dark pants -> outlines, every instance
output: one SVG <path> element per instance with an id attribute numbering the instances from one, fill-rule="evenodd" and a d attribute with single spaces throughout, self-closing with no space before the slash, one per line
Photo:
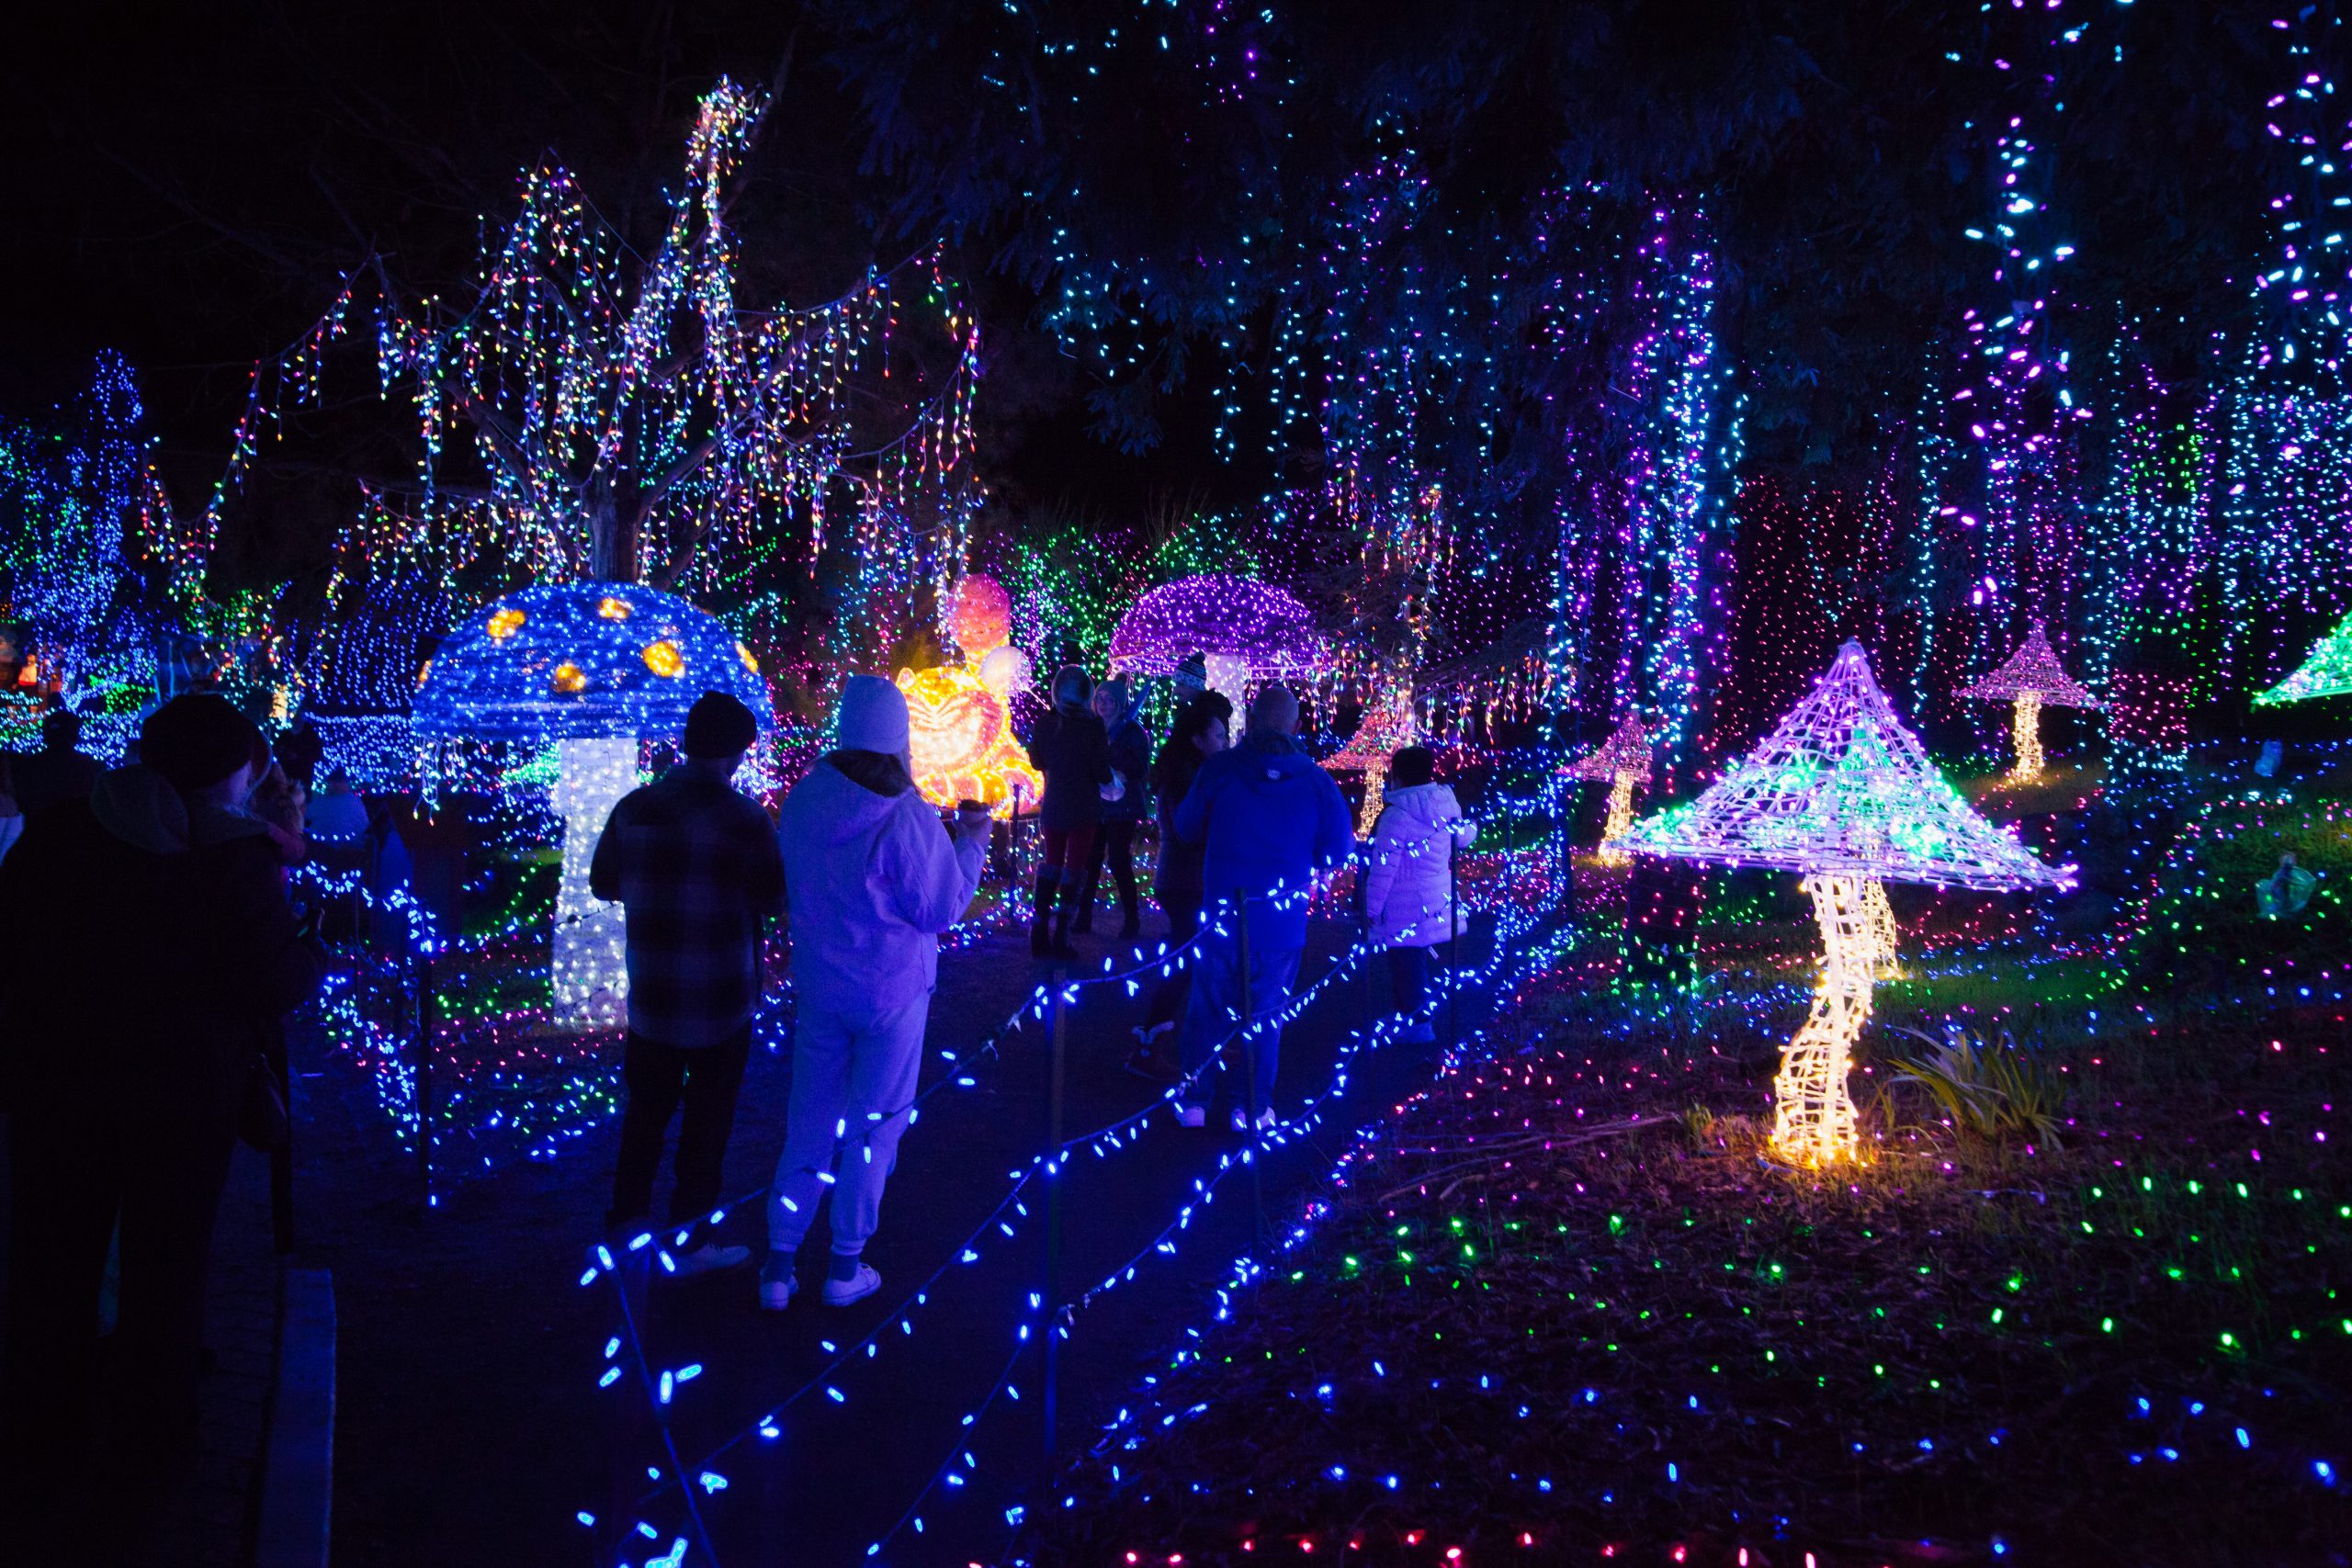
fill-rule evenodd
<path id="1" fill-rule="evenodd" d="M 1395 1008 L 1398 1011 L 1417 1018 L 1424 1004 L 1432 954 L 1431 949 L 1419 946 L 1397 946 L 1388 950 L 1387 957 Z"/>
<path id="2" fill-rule="evenodd" d="M 181 1053 L 134 1094 L 119 1086 L 30 1095 L 21 1103 L 9 1127 L 10 1263 L 6 1375 L 8 1477 L 28 1499 L 53 1498 L 86 1460 L 96 1427 L 99 1303 L 110 1242 L 119 1235 L 118 1313 L 113 1345 L 124 1414 L 122 1442 L 165 1447 L 194 1433 L 201 1359 L 207 1262 L 254 1047 L 241 1034 L 227 1040 L 175 1040 Z"/>
<path id="3" fill-rule="evenodd" d="M 1090 923 L 1095 895 L 1107 859 L 1118 891 L 1124 918 L 1136 919 L 1140 910 L 1133 849 L 1133 843 L 1139 823 L 1133 819 L 1105 819 L 1100 823 L 1085 865 L 1078 908 L 1080 921 Z"/>
<path id="4" fill-rule="evenodd" d="M 1043 852 L 1038 870 L 1040 878 L 1074 887 L 1080 883 L 1095 841 L 1097 824 L 1086 823 L 1072 829 L 1045 829 Z"/>
<path id="5" fill-rule="evenodd" d="M 1195 978 L 1182 1027 L 1182 1066 L 1187 1076 L 1198 1074 L 1222 1046 L 1220 1064 L 1243 1087 L 1236 1093 L 1239 1105 L 1257 1111 L 1269 1104 L 1279 1065 L 1280 1028 L 1263 1021 L 1288 1004 L 1303 954 L 1299 948 L 1271 950 L 1250 943 L 1247 1011 L 1242 992 L 1241 945 L 1238 932 L 1220 937 L 1212 931 L 1201 943 Z M 1179 1097 L 1185 1105 L 1206 1106 L 1213 1091 L 1205 1075 Z M 1245 1018 L 1259 1021 L 1258 1032 L 1245 1039 L 1237 1034 Z"/>
<path id="6" fill-rule="evenodd" d="M 1172 969 L 1159 981 L 1148 1006 L 1146 1029 L 1176 1022 L 1182 1017 L 1198 956 L 1194 954 L 1188 957 L 1183 967 Z M 1188 898 L 1180 896 L 1172 897 L 1163 888 L 1159 900 L 1170 922 L 1169 951 L 1173 954 L 1199 931 L 1202 897 L 1197 892 Z"/>
<path id="7" fill-rule="evenodd" d="M 670 1122 L 683 1102 L 684 1111 L 673 1164 L 674 1182 L 669 1212 L 674 1224 L 684 1225 L 703 1219 L 717 1207 L 722 1196 L 722 1169 L 751 1041 L 748 1023 L 724 1041 L 703 1048 L 673 1048 L 628 1032 L 624 1066 L 627 1097 L 608 1228 L 641 1223 L 650 1215 L 653 1186 Z"/>

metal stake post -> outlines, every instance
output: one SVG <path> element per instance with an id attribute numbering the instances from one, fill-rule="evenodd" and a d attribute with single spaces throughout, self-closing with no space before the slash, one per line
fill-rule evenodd
<path id="1" fill-rule="evenodd" d="M 1257 1043 L 1254 1032 L 1255 1010 L 1251 977 L 1251 959 L 1247 913 L 1249 898 L 1245 893 L 1238 901 L 1238 975 L 1241 1001 L 1243 1060 L 1247 1079 L 1246 1095 L 1255 1241 L 1254 1254 L 1262 1265 L 1265 1259 L 1265 1216 L 1262 1190 L 1262 1142 L 1259 1125 L 1260 1096 L 1257 1082 Z"/>
<path id="2" fill-rule="evenodd" d="M 1063 1213 L 1063 1143 L 1066 1074 L 1067 1011 L 1063 990 L 1067 971 L 1057 966 L 1050 977 L 1050 1047 L 1044 1270 L 1041 1321 L 1043 1337 L 1041 1417 L 1043 1426 L 1042 1449 L 1046 1477 L 1050 1477 L 1057 1447 L 1058 1392 L 1058 1297 Z"/>
<path id="3" fill-rule="evenodd" d="M 1461 919 L 1458 899 L 1457 859 L 1459 840 L 1449 828 L 1448 841 L 1448 965 L 1449 1049 L 1458 1046 L 1460 1039 L 1459 1016 L 1461 958 L 1459 947 Z"/>
<path id="4" fill-rule="evenodd" d="M 432 1139 L 433 1005 L 434 993 L 433 964 L 429 955 L 419 961 L 417 998 L 415 1010 L 418 1056 L 417 1072 L 418 1142 L 420 1178 L 426 1206 L 433 1207 Z"/>

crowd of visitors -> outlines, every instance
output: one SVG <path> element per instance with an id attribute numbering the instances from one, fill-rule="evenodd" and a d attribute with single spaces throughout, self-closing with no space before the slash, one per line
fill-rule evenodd
<path id="1" fill-rule="evenodd" d="M 314 852 L 330 869 L 403 856 L 419 900 L 437 908 L 462 896 L 466 812 L 396 798 L 370 807 L 341 767 L 325 772 L 317 736 L 298 726 L 271 749 L 259 728 L 218 694 L 182 694 L 145 719 L 130 762 L 110 770 L 81 750 L 78 717 L 51 713 L 38 753 L 0 759 L 0 904 L 43 912 L 50 962 L 0 996 L 0 1102 L 8 1111 L 9 1302 L 4 1359 L 10 1530 L 38 1529 L 98 1458 L 132 1465 L 187 1443 L 194 1428 L 207 1252 L 233 1144 L 283 1132 L 286 1015 L 313 994 L 326 971 L 314 914 L 298 919 L 288 870 Z M 796 1011 L 788 1122 L 768 1199 L 758 1304 L 785 1310 L 797 1292 L 797 1257 L 830 1190 L 827 1303 L 859 1301 L 881 1282 L 865 1257 L 916 1093 L 943 933 L 965 917 L 981 881 L 993 820 L 977 801 L 943 817 L 914 787 L 907 702 L 892 682 L 858 674 L 843 683 L 826 753 L 770 813 L 732 782 L 757 738 L 755 716 L 736 698 L 707 692 L 691 710 L 677 765 L 617 802 L 593 851 L 592 890 L 624 906 L 628 983 L 622 1122 L 607 1227 L 625 1240 L 649 1228 L 672 1122 L 669 1261 L 687 1277 L 748 1264 L 751 1251 L 709 1234 L 763 985 L 765 927 L 785 919 Z M 1060 669 L 1027 747 L 1044 778 L 1031 948 L 1041 959 L 1074 958 L 1106 867 L 1119 903 L 1118 945 L 1143 942 L 1146 908 L 1134 851 L 1143 823 L 1157 823 L 1159 852 L 1151 885 L 1173 963 L 1153 990 L 1127 1067 L 1175 1090 L 1181 1124 L 1202 1127 L 1224 1081 L 1237 1130 L 1272 1125 L 1283 1011 L 1301 965 L 1313 878 L 1356 849 L 1339 788 L 1296 742 L 1299 702 L 1283 684 L 1261 687 L 1242 729 L 1196 658 L 1176 671 L 1173 720 L 1157 752 L 1130 684 Z M 1473 832 L 1423 748 L 1396 754 L 1363 885 L 1368 935 L 1389 951 L 1396 1001 L 1424 1040 L 1429 950 L 1460 932 L 1446 863 Z M 113 1348 L 101 1379 L 99 1295 L 111 1248 L 120 1260 Z"/>
<path id="2" fill-rule="evenodd" d="M 8 1111 L 9 1303 L 5 1358 L 6 1527 L 17 1544 L 46 1540 L 97 1464 L 114 1484 L 136 1484 L 187 1448 L 195 1432 L 207 1262 L 216 1211 L 239 1133 L 259 1143 L 282 1132 L 283 1017 L 314 992 L 323 975 L 323 953 L 288 898 L 286 868 L 303 854 L 299 793 L 274 765 L 259 728 L 219 696 L 187 695 L 163 705 L 141 728 L 140 761 L 108 771 L 74 749 L 78 725 L 44 726 L 44 751 L 17 766 L 22 836 L 0 863 L 0 898 L 12 909 L 40 911 L 45 939 L 41 974 L 19 976 L 0 998 L 0 1101 Z M 113 1351 L 100 1378 L 100 1298 L 111 1247 L 117 1257 Z"/>

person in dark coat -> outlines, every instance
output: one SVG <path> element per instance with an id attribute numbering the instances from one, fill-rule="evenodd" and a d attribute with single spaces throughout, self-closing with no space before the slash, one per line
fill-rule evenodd
<path id="1" fill-rule="evenodd" d="M 1233 919 L 1221 933 L 1215 923 L 1204 938 L 1182 1034 L 1182 1067 L 1194 1080 L 1178 1099 L 1180 1124 L 1203 1126 L 1211 1089 L 1200 1077 L 1214 1055 L 1245 1025 L 1256 1030 L 1226 1064 L 1236 1068 L 1255 1066 L 1234 1119 L 1238 1129 L 1244 1130 L 1271 1128 L 1277 1119 L 1269 1102 L 1278 1069 L 1279 1027 L 1261 1021 L 1285 1006 L 1302 957 L 1307 926 L 1306 894 L 1315 873 L 1342 863 L 1355 848 L 1349 814 L 1334 783 L 1295 743 L 1298 701 L 1279 682 L 1262 686 L 1253 700 L 1243 742 L 1204 762 L 1173 818 L 1179 836 L 1204 848 L 1204 895 L 1232 907 Z"/>
<path id="2" fill-rule="evenodd" d="M 1149 807 L 1151 751 L 1149 735 L 1139 721 L 1125 680 L 1114 679 L 1099 683 L 1092 695 L 1091 709 L 1105 727 L 1114 784 L 1101 802 L 1095 840 L 1089 854 L 1072 931 L 1091 933 L 1095 893 L 1107 861 L 1118 890 L 1123 919 L 1117 941 L 1131 944 L 1140 936 L 1139 900 L 1133 854 L 1134 839 Z"/>
<path id="3" fill-rule="evenodd" d="M 1081 877 L 1097 828 L 1102 787 L 1111 782 L 1113 772 L 1106 732 L 1101 720 L 1091 711 L 1091 682 L 1083 670 L 1067 665 L 1053 679 L 1054 709 L 1039 719 L 1027 748 L 1028 760 L 1046 780 L 1038 813 L 1045 845 L 1036 876 L 1031 944 L 1035 956 L 1078 957 L 1068 939 Z"/>
<path id="4" fill-rule="evenodd" d="M 1191 942 L 1198 931 L 1203 899 L 1204 845 L 1185 841 L 1176 831 L 1174 818 L 1204 761 L 1227 749 L 1232 710 L 1229 699 L 1218 693 L 1199 694 L 1181 710 L 1154 763 L 1152 781 L 1160 841 L 1154 892 L 1170 924 L 1169 949 L 1172 953 Z M 1127 1065 L 1130 1070 L 1158 1082 L 1175 1082 L 1180 1075 L 1173 1051 L 1162 1053 L 1159 1044 L 1182 1018 L 1190 987 L 1193 968 L 1189 962 L 1164 974 L 1148 1002 L 1146 1021 L 1135 1030 L 1138 1043 Z"/>
<path id="5" fill-rule="evenodd" d="M 16 761 L 14 772 L 18 807 L 28 819 L 52 806 L 64 801 L 86 801 L 105 766 L 97 760 L 77 750 L 83 722 L 80 715 L 62 707 L 45 716 L 41 723 L 42 750 Z"/>
<path id="6" fill-rule="evenodd" d="M 763 981 L 759 959 L 763 923 L 781 908 L 784 872 L 776 839 L 765 811 L 730 784 L 757 737 L 756 717 L 740 700 L 722 693 L 706 692 L 693 704 L 684 734 L 684 760 L 654 783 L 632 791 L 615 806 L 593 852 L 590 886 L 595 897 L 625 905 L 628 1024 L 623 1070 L 627 1094 L 608 1227 L 625 1236 L 646 1224 L 667 1130 L 674 1115 L 680 1121 L 670 1213 L 673 1224 L 695 1235 L 695 1247 L 676 1248 L 674 1272 L 690 1276 L 747 1262 L 748 1247 L 719 1245 L 698 1228 L 722 1199 L 722 1172 Z"/>
<path id="7" fill-rule="evenodd" d="M 140 1468 L 181 1452 L 195 1433 L 207 1257 L 242 1109 L 272 1030 L 322 978 L 322 955 L 299 928 L 283 886 L 283 854 L 268 830 L 242 821 L 257 729 L 220 697 L 182 696 L 150 716 L 141 731 L 142 764 L 106 773 L 87 800 L 61 802 L 35 820 L 0 868 L 0 896 L 14 908 L 41 911 L 51 945 L 38 983 L 12 986 L 0 1008 L 0 1093 L 10 1111 L 10 1303 L 5 1359 L 8 1479 L 21 1490 L 8 1524 L 37 1540 L 80 1476 L 96 1430 L 97 1309 L 110 1238 L 119 1231 L 118 1368 L 121 1395 L 112 1443 Z"/>

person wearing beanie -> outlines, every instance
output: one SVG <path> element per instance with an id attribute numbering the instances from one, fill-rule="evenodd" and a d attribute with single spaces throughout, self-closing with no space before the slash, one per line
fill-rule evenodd
<path id="1" fill-rule="evenodd" d="M 1382 810 L 1369 842 L 1365 877 L 1365 909 L 1370 941 L 1387 950 L 1395 1008 L 1411 1019 L 1401 1040 L 1426 1044 L 1436 1037 L 1424 1008 L 1431 949 L 1442 942 L 1450 942 L 1463 931 L 1453 897 L 1452 852 L 1476 841 L 1476 825 L 1466 821 L 1450 786 L 1433 782 L 1434 756 L 1427 748 L 1416 746 L 1397 750 L 1390 760 Z"/>
<path id="2" fill-rule="evenodd" d="M 777 830 L 786 871 L 797 1017 L 787 1128 L 768 1201 L 769 1252 L 758 1289 L 761 1307 L 782 1311 L 797 1292 L 796 1258 L 830 1182 L 831 1260 L 821 1292 L 828 1304 L 845 1305 L 878 1290 L 881 1277 L 863 1258 L 915 1096 L 925 1029 L 937 971 L 937 935 L 963 918 L 978 887 L 990 824 L 987 810 L 959 811 L 950 829 L 911 782 L 909 708 L 894 682 L 861 673 L 848 677 L 837 706 L 834 750 L 796 784 L 782 806 Z"/>
<path id="3" fill-rule="evenodd" d="M 695 1245 L 675 1248 L 676 1273 L 684 1277 L 748 1262 L 749 1247 L 717 1244 L 702 1224 L 722 1201 L 723 1166 L 750 1045 L 752 1015 L 761 994 L 761 923 L 780 908 L 783 865 L 768 814 L 730 782 L 758 737 L 752 711 L 731 694 L 706 691 L 689 710 L 680 763 L 616 802 L 593 852 L 589 884 L 595 897 L 623 904 L 628 997 L 624 1069 L 626 1098 L 608 1229 L 633 1234 L 647 1224 L 670 1122 L 680 1117 L 669 1214 Z"/>
<path id="4" fill-rule="evenodd" d="M 1035 886 L 1031 944 L 1034 956 L 1077 957 L 1068 935 L 1100 818 L 1102 788 L 1112 782 L 1114 773 L 1105 727 L 1090 707 L 1092 684 L 1083 669 L 1065 665 L 1051 682 L 1054 708 L 1038 719 L 1027 747 L 1028 761 L 1045 779 L 1038 817 L 1045 841 Z"/>
<path id="5" fill-rule="evenodd" d="M 10 1270 L 5 1375 L 10 1452 L 0 1456 L 0 1472 L 21 1492 L 0 1514 L 28 1540 L 41 1540 L 40 1512 L 66 1507 L 72 1476 L 85 1461 L 96 1421 L 96 1323 L 110 1236 L 119 1236 L 115 1385 L 122 1392 L 119 1428 L 143 1450 L 133 1462 L 165 1462 L 195 1436 L 207 1256 L 242 1111 L 287 1012 L 312 995 L 323 975 L 322 955 L 295 921 L 277 843 L 244 814 L 258 728 L 219 697 L 180 696 L 149 717 L 141 732 L 142 764 L 106 772 L 85 799 L 57 802 L 34 819 L 0 868 L 0 899 L 42 915 L 45 953 L 40 984 L 14 989 L 0 1018 L 0 1095 L 14 1113 L 9 1144 L 12 1247 L 42 1266 Z"/>
<path id="6" fill-rule="evenodd" d="M 1072 931 L 1091 933 L 1095 891 L 1107 862 L 1117 886 L 1123 918 L 1117 941 L 1132 944 L 1140 936 L 1139 900 L 1133 852 L 1134 839 L 1149 805 L 1151 739 L 1138 719 L 1125 679 L 1111 679 L 1095 686 L 1091 709 L 1104 727 L 1114 783 L 1102 790 L 1096 832 L 1086 861 Z"/>

